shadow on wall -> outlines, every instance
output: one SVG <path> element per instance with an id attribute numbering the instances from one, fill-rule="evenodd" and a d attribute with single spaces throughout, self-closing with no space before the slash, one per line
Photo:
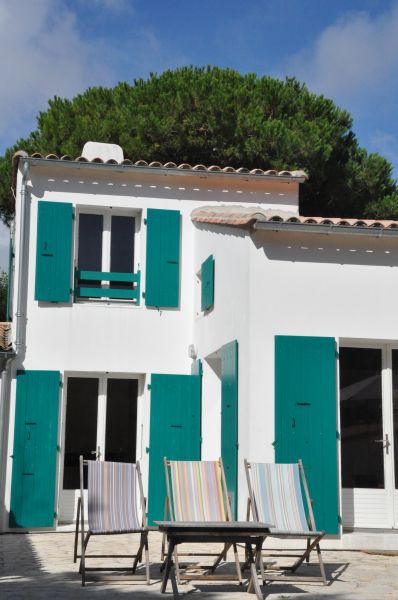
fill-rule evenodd
<path id="1" fill-rule="evenodd" d="M 398 266 L 398 237 L 377 237 L 342 234 L 334 234 L 330 235 L 322 234 L 302 234 L 294 232 L 255 231 L 252 236 L 252 241 L 257 249 L 262 249 L 269 260 L 278 261 L 309 263 L 374 266 L 383 266 L 394 267 Z"/>

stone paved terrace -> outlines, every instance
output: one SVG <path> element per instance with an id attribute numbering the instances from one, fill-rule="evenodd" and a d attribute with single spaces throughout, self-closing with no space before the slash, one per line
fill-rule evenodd
<path id="1" fill-rule="evenodd" d="M 139 600 L 161 599 L 159 563 L 160 551 L 160 533 L 150 532 L 151 574 L 153 582 L 149 587 L 142 583 L 88 583 L 85 588 L 81 588 L 81 580 L 73 560 L 73 533 L 6 534 L 0 535 L 0 600 L 71 599 L 121 599 L 129 597 Z M 307 600 L 323 599 L 328 600 L 357 600 L 361 599 L 384 600 L 398 600 L 398 556 L 382 555 L 375 553 L 334 550 L 323 551 L 328 577 L 332 580 L 330 585 L 273 583 L 263 587 L 264 598 L 271 600 L 286 600 L 292 598 Z M 247 600 L 256 597 L 248 594 L 237 583 L 193 582 L 179 586 L 180 595 L 205 600 Z M 93 537 L 88 546 L 89 552 L 106 554 L 117 551 L 123 554 L 136 549 L 137 535 Z M 233 572 L 233 555 L 229 554 L 227 570 Z M 300 570 L 307 574 L 316 567 L 308 566 Z M 173 597 L 170 584 L 165 599 Z M 99 559 L 94 559 L 90 562 L 94 567 L 94 560 L 99 566 Z M 123 559 L 119 559 L 120 565 L 128 564 Z M 204 549 L 197 546 L 197 552 Z"/>

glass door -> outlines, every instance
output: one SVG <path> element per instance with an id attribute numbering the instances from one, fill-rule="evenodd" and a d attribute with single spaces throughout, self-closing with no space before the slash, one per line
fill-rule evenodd
<path id="1" fill-rule="evenodd" d="M 398 349 L 392 349 L 392 388 L 391 433 L 391 440 L 386 440 L 386 442 L 390 442 L 388 449 L 391 457 L 392 467 L 393 491 L 393 502 L 394 528 L 398 528 Z"/>
<path id="2" fill-rule="evenodd" d="M 75 519 L 76 504 L 80 489 L 79 456 L 83 455 L 85 459 L 121 462 L 136 462 L 137 405 L 138 383 L 137 379 L 119 378 L 104 375 L 95 377 L 68 377 L 67 384 L 65 423 L 64 452 L 62 486 L 59 505 L 59 522 L 71 522 Z M 86 479 L 84 485 L 85 489 L 87 485 Z"/>
<path id="3" fill-rule="evenodd" d="M 340 411 L 341 433 L 341 466 L 343 517 L 343 526 L 350 528 L 392 528 L 396 526 L 395 509 L 398 504 L 395 499 L 394 469 L 393 406 L 395 402 L 395 420 L 397 420 L 398 398 L 398 351 L 387 347 L 340 347 Z"/>

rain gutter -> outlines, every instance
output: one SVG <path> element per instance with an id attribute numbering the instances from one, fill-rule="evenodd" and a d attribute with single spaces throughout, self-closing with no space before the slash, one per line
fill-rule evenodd
<path id="1" fill-rule="evenodd" d="M 336 234 L 343 235 L 347 234 L 352 235 L 358 235 L 376 237 L 385 237 L 398 236 L 398 227 L 390 228 L 356 226 L 328 224 L 290 223 L 274 221 L 263 221 L 257 220 L 252 227 L 256 230 L 279 232 L 288 232 L 313 233 L 327 235 Z"/>
<path id="2" fill-rule="evenodd" d="M 236 179 L 242 181 L 278 181 L 288 183 L 302 183 L 306 181 L 306 177 L 300 176 L 268 175 L 259 175 L 247 173 L 229 173 L 221 171 L 217 171 L 171 168 L 142 166 L 136 165 L 110 164 L 99 162 L 90 162 L 71 160 L 51 159 L 32 157 L 23 158 L 33 166 L 58 166 L 62 168 L 70 168 L 78 170 L 83 170 L 98 169 L 121 173 L 131 173 L 170 176 L 190 176 L 202 178 L 215 177 L 221 177 L 227 179 Z"/>

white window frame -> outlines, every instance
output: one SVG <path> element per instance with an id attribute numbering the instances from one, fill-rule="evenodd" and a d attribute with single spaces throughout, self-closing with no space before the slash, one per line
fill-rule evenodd
<path id="1" fill-rule="evenodd" d="M 74 254 L 74 272 L 78 266 L 78 257 L 79 247 L 78 247 L 80 214 L 88 214 L 99 215 L 103 217 L 102 243 L 102 255 L 101 272 L 110 272 L 111 248 L 111 220 L 112 216 L 122 216 L 135 218 L 134 247 L 134 274 L 141 270 L 141 250 L 139 242 L 139 234 L 141 230 L 142 214 L 142 210 L 131 210 L 122 208 L 76 205 L 75 241 Z M 106 304 L 125 304 L 131 307 L 139 308 L 139 306 L 129 300 L 104 297 L 100 298 L 76 298 L 76 302 L 80 304 L 91 304 L 95 303 Z M 109 282 L 103 281 L 101 286 L 105 289 L 109 288 Z M 141 285 L 142 283 L 142 271 L 141 273 Z"/>

